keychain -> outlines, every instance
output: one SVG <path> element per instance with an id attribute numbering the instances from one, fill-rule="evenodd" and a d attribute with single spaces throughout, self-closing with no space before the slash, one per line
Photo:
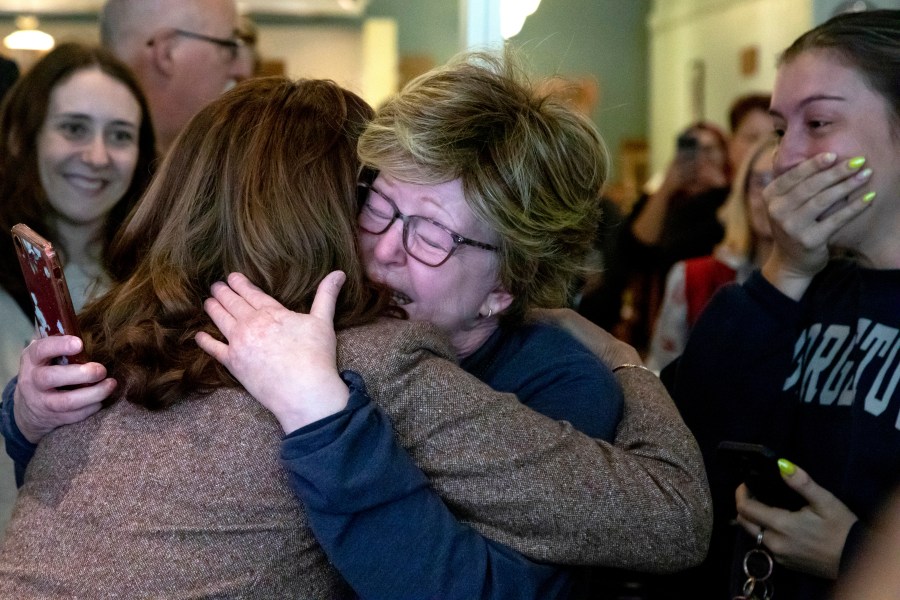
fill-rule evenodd
<path id="1" fill-rule="evenodd" d="M 774 561 L 771 555 L 762 543 L 764 531 L 762 529 L 757 536 L 756 545 L 745 554 L 743 561 L 743 571 L 747 578 L 742 589 L 742 595 L 736 596 L 733 600 L 771 600 L 774 595 L 774 587 L 769 579 L 773 573 Z"/>

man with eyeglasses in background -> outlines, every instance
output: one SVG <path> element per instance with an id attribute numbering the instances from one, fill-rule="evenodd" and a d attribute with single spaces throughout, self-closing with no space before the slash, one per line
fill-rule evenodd
<path id="1" fill-rule="evenodd" d="M 134 70 L 147 96 L 160 153 L 164 153 L 180 131 L 194 114 L 238 81 L 251 75 L 246 61 L 237 60 L 242 41 L 237 35 L 239 19 L 234 0 L 106 0 L 100 15 L 101 42 Z"/>

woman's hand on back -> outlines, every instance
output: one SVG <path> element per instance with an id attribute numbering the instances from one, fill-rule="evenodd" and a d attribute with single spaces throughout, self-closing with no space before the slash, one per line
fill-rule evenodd
<path id="1" fill-rule="evenodd" d="M 98 363 L 58 365 L 53 363 L 57 358 L 79 354 L 83 345 L 79 337 L 72 336 L 53 336 L 34 340 L 23 350 L 14 398 L 13 412 L 16 425 L 25 438 L 35 445 L 46 435 L 58 427 L 79 422 L 101 409 L 102 403 L 116 388 L 116 380 L 106 377 L 106 368 Z"/>
<path id="2" fill-rule="evenodd" d="M 227 283 L 217 282 L 211 287 L 212 297 L 206 300 L 204 308 L 226 339 L 224 343 L 203 332 L 197 334 L 196 341 L 201 348 L 226 367 L 254 398 L 275 415 L 286 433 L 345 409 L 349 396 L 349 390 L 337 372 L 336 359 L 336 339 L 333 322 L 336 300 L 346 277 L 341 271 L 335 271 L 326 276 L 319 285 L 309 314 L 296 313 L 286 308 L 239 273 L 228 275 Z"/>

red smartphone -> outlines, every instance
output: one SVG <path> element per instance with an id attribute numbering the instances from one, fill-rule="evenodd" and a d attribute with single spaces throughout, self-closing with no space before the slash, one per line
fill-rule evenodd
<path id="1" fill-rule="evenodd" d="M 778 458 L 775 452 L 763 445 L 728 441 L 723 441 L 717 448 L 717 458 L 719 465 L 738 480 L 745 483 L 752 496 L 765 504 L 794 511 L 798 510 L 807 504 L 804 498 L 786 484 L 782 477 L 777 463 Z"/>
<path id="2" fill-rule="evenodd" d="M 13 225 L 11 232 L 23 275 L 34 306 L 34 317 L 37 334 L 44 338 L 53 335 L 71 335 L 80 336 L 80 331 L 63 270 L 58 257 L 51 243 L 24 224 Z M 77 355 L 62 358 L 58 364 L 81 363 L 89 362 L 82 351 Z"/>

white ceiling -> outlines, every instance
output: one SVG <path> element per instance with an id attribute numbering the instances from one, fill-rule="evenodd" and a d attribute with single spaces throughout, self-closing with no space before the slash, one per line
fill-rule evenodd
<path id="1" fill-rule="evenodd" d="M 242 12 L 252 14 L 275 14 L 297 16 L 361 16 L 370 0 L 236 0 Z M 96 13 L 103 4 L 103 0 L 0 0 L 0 13 L 35 14 L 72 13 Z"/>

